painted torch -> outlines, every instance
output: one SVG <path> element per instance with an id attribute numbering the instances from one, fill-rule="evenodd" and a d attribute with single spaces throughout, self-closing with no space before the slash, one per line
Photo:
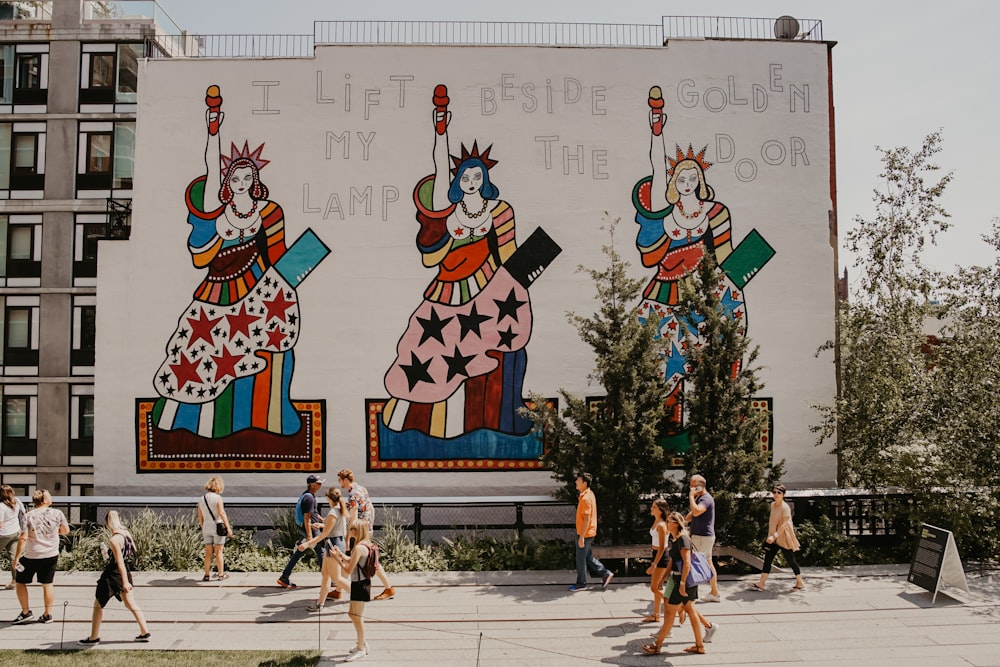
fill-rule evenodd
<path id="1" fill-rule="evenodd" d="M 437 135 L 443 135 L 447 127 L 447 107 L 450 101 L 447 92 L 447 88 L 444 84 L 439 84 L 434 88 L 433 102 L 436 112 L 435 127 Z"/>
<path id="2" fill-rule="evenodd" d="M 214 112 L 216 116 L 209 121 L 209 134 L 213 136 L 217 134 L 219 130 L 219 112 L 221 108 L 223 100 L 220 89 L 217 85 L 212 85 L 207 88 L 205 102 L 210 112 Z"/>
<path id="3" fill-rule="evenodd" d="M 649 91 L 648 104 L 652 112 L 652 128 L 653 134 L 657 136 L 661 135 L 665 115 L 663 112 L 664 102 L 662 96 L 662 92 L 659 86 L 652 86 Z"/>

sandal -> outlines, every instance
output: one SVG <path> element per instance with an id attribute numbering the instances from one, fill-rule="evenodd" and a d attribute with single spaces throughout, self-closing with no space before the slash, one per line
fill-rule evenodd
<path id="1" fill-rule="evenodd" d="M 705 647 L 702 645 L 693 645 L 683 649 L 684 653 L 699 654 L 705 654 Z"/>
<path id="2" fill-rule="evenodd" d="M 656 655 L 660 654 L 661 648 L 655 644 L 645 644 L 641 646 L 643 652 L 648 655 Z"/>
<path id="3" fill-rule="evenodd" d="M 203 576 L 202 581 L 205 582 L 210 581 L 211 578 L 209 574 L 207 574 Z"/>
<path id="4" fill-rule="evenodd" d="M 659 617 L 654 615 L 648 615 L 643 618 L 641 622 L 646 623 L 655 623 L 659 622 Z"/>
<path id="5" fill-rule="evenodd" d="M 792 586 L 790 590 L 791 592 L 800 591 L 804 589 L 804 585 L 797 585 L 797 584 Z"/>
<path id="6" fill-rule="evenodd" d="M 227 573 L 222 573 L 217 576 L 217 580 L 224 580 L 229 578 L 229 574 Z"/>
<path id="7" fill-rule="evenodd" d="M 767 589 L 759 585 L 755 582 L 751 584 L 750 584 L 748 588 L 749 590 L 757 592 L 765 592 Z"/>

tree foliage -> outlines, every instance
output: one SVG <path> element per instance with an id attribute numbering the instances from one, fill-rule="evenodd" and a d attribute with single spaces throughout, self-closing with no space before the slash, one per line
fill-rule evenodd
<path id="1" fill-rule="evenodd" d="M 609 263 L 603 270 L 578 267 L 578 271 L 589 275 L 595 286 L 599 309 L 588 317 L 571 312 L 566 315 L 584 342 L 593 350 L 596 365 L 587 382 L 599 385 L 604 396 L 593 402 L 562 389 L 558 392 L 565 405 L 560 412 L 549 408 L 540 397 L 532 396 L 536 408 L 527 413 L 536 426 L 545 430 L 546 448 L 543 459 L 561 485 L 555 496 L 576 503 L 575 479 L 582 470 L 594 475 L 593 487 L 598 501 L 599 535 L 604 542 L 620 544 L 633 542 L 648 523 L 648 516 L 638 510 L 645 496 L 656 491 L 673 490 L 671 481 L 665 479 L 666 455 L 656 441 L 663 429 L 667 415 L 665 404 L 666 394 L 660 372 L 664 350 L 656 334 L 658 321 L 639 322 L 636 309 L 643 281 L 628 277 L 628 263 L 623 261 L 614 246 L 617 219 L 609 226 L 610 244 L 601 248 Z"/>
<path id="2" fill-rule="evenodd" d="M 948 214 L 939 202 L 953 174 L 942 174 L 932 159 L 941 149 L 941 132 L 929 134 L 917 152 L 906 148 L 881 149 L 883 170 L 874 193 L 875 213 L 873 220 L 856 219 L 856 228 L 846 235 L 846 246 L 856 257 L 859 280 L 839 312 L 841 389 L 834 405 L 820 407 L 819 443 L 838 434 L 843 485 L 856 485 L 878 490 L 900 486 L 915 494 L 909 519 L 911 530 L 924 521 L 952 530 L 966 555 L 995 556 L 1000 538 L 1000 455 L 995 441 L 1000 430 L 1000 375 L 996 362 L 1000 355 L 1000 298 L 998 294 L 1000 266 L 961 268 L 949 276 L 929 268 L 922 260 L 922 251 L 949 227 Z M 995 222 L 993 232 L 984 239 L 1000 252 L 1000 233 Z M 927 325 L 937 319 L 940 336 L 927 337 Z"/>
<path id="3" fill-rule="evenodd" d="M 751 496 L 766 490 L 780 478 L 783 466 L 781 462 L 772 466 L 767 452 L 760 450 L 760 433 L 767 420 L 766 414 L 753 409 L 752 399 L 763 387 L 755 365 L 759 351 L 743 333 L 740 319 L 726 314 L 719 292 L 719 268 L 711 253 L 706 253 L 696 270 L 681 284 L 680 301 L 675 310 L 679 321 L 689 323 L 685 330 L 689 368 L 685 398 L 688 431 L 691 447 L 685 456 L 685 469 L 688 477 L 696 473 L 705 477 L 716 501 L 716 531 L 721 542 L 742 547 L 758 542 L 763 531 L 767 502 Z"/>

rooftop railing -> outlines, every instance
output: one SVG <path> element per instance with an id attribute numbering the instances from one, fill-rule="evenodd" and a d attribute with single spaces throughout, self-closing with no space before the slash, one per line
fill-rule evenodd
<path id="1" fill-rule="evenodd" d="M 636 47 L 660 47 L 663 42 L 660 26 L 643 24 L 569 23 L 528 22 L 409 21 L 316 21 L 314 25 L 315 44 L 365 44 L 533 46 Z"/>
<path id="2" fill-rule="evenodd" d="M 683 38 L 722 39 L 799 40 L 822 41 L 822 22 L 813 19 L 721 17 L 685 17 L 663 16 L 661 24 L 623 24 L 589 23 L 436 21 L 314 21 L 313 34 L 203 35 L 185 35 L 183 53 L 153 54 L 163 57 L 174 55 L 213 58 L 270 58 L 311 57 L 316 45 L 395 45 L 516 46 L 660 48 L 670 39 Z M 156 5 L 155 1 L 111 4 Z"/>

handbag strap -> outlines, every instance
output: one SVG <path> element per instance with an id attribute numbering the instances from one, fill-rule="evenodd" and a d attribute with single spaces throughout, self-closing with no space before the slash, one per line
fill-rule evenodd
<path id="1" fill-rule="evenodd" d="M 213 522 L 217 522 L 218 521 L 215 517 L 214 513 L 210 507 L 207 499 L 207 495 L 206 493 L 203 497 L 204 499 L 206 508 L 210 514 L 213 520 Z"/>

